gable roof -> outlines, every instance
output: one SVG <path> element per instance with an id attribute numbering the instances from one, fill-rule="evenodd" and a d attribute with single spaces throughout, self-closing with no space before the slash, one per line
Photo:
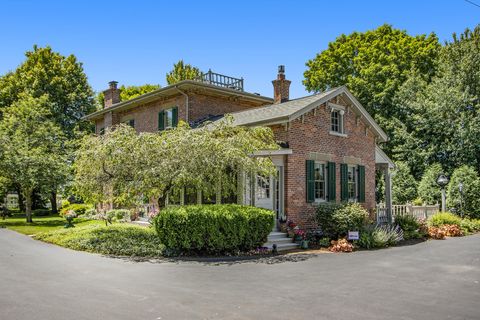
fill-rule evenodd
<path id="1" fill-rule="evenodd" d="M 233 125 L 243 125 L 247 126 L 262 125 L 270 125 L 284 123 L 291 121 L 310 111 L 324 103 L 341 94 L 345 94 L 352 103 L 354 111 L 358 113 L 371 128 L 383 143 L 389 139 L 386 134 L 369 114 L 356 98 L 351 94 L 345 86 L 341 86 L 321 93 L 312 95 L 278 104 L 273 104 L 243 111 L 232 113 L 233 121 Z"/>

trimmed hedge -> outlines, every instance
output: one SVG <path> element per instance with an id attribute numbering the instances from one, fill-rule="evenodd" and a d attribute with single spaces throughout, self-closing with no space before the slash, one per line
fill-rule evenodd
<path id="1" fill-rule="evenodd" d="M 49 209 L 43 208 L 39 208 L 41 209 L 36 209 L 32 210 L 32 215 L 38 217 L 47 216 L 51 214 L 51 210 Z"/>
<path id="2" fill-rule="evenodd" d="M 154 227 L 162 243 L 168 248 L 176 251 L 187 252 L 207 253 L 211 254 L 244 252 L 258 247 L 265 243 L 268 235 L 273 230 L 273 211 L 255 207 L 230 204 L 220 204 L 218 205 L 197 205 L 165 208 L 153 220 Z"/>

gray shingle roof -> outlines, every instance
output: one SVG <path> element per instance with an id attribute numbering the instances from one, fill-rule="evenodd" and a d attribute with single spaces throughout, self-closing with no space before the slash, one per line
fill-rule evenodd
<path id="1" fill-rule="evenodd" d="M 337 88 L 321 93 L 300 98 L 287 101 L 283 103 L 269 105 L 234 113 L 231 114 L 234 120 L 234 125 L 250 125 L 258 123 L 272 122 L 286 118 L 288 118 L 293 115 L 309 106 L 314 104 L 325 97 L 337 90 Z"/>
<path id="2" fill-rule="evenodd" d="M 243 125 L 247 126 L 260 125 L 269 125 L 277 123 L 284 123 L 293 120 L 335 97 L 340 94 L 345 94 L 352 102 L 352 106 L 354 110 L 366 123 L 375 133 L 383 143 L 389 139 L 386 134 L 358 101 L 348 90 L 344 85 L 321 93 L 292 100 L 282 103 L 269 105 L 243 111 L 232 113 L 233 121 L 233 125 Z"/>

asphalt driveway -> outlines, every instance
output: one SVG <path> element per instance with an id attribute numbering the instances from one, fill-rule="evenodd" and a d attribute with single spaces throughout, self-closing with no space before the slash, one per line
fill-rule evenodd
<path id="1" fill-rule="evenodd" d="M 324 254 L 292 257 L 280 259 L 264 259 L 259 261 L 235 262 L 222 264 L 190 262 L 136 262 L 73 251 L 33 240 L 26 236 L 0 228 L 0 320 L 67 319 L 316 319 L 437 319 L 480 319 L 480 235 L 449 239 L 444 241 L 430 241 L 411 246 L 397 247 L 384 250 L 358 252 L 351 254 Z"/>

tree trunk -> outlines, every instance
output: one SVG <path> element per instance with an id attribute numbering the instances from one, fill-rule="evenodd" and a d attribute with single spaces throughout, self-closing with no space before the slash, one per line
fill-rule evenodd
<path id="1" fill-rule="evenodd" d="M 26 208 L 25 207 L 24 197 L 22 191 L 20 187 L 17 187 L 16 189 L 18 196 L 18 200 L 19 208 L 20 212 L 25 212 Z"/>
<path id="2" fill-rule="evenodd" d="M 52 214 L 58 214 L 57 201 L 57 194 L 56 190 L 52 190 L 50 195 L 51 211 Z"/>
<path id="3" fill-rule="evenodd" d="M 28 223 L 32 223 L 32 193 L 34 192 L 30 191 L 26 191 L 25 194 L 25 202 L 26 206 L 25 210 L 26 214 L 26 222 Z"/>

